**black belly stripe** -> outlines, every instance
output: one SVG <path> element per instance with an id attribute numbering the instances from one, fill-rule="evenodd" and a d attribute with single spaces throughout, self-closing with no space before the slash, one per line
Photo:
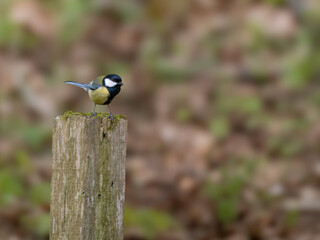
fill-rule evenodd
<path id="1" fill-rule="evenodd" d="M 113 99 L 120 91 L 121 87 L 118 85 L 114 86 L 116 87 L 107 87 L 108 91 L 109 91 L 110 95 L 108 99 L 104 104 L 104 105 L 109 104 L 110 104 Z"/>

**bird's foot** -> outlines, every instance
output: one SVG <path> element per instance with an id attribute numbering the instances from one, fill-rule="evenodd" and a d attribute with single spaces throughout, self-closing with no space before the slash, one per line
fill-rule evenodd
<path id="1" fill-rule="evenodd" d="M 109 115 L 110 120 L 113 121 L 113 116 L 111 112 Z"/>
<path id="2" fill-rule="evenodd" d="M 94 112 L 93 111 L 92 116 L 96 116 L 97 114 L 98 113 Z"/>

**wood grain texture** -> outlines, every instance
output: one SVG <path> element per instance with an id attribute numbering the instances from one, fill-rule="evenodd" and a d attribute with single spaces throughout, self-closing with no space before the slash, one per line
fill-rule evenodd
<path id="1" fill-rule="evenodd" d="M 53 170 L 52 181 L 51 206 L 51 225 L 50 240 L 83 240 L 110 239 L 114 240 L 123 239 L 123 213 L 125 182 L 125 161 L 126 151 L 127 121 L 124 119 L 119 119 L 111 123 L 107 117 L 97 116 L 60 116 L 54 119 L 53 138 L 53 161 L 52 166 Z"/>

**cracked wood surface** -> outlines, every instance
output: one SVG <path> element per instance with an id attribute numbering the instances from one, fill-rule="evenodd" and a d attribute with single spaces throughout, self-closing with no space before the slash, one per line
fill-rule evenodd
<path id="1" fill-rule="evenodd" d="M 95 116 L 71 116 L 67 118 L 63 116 L 59 116 L 54 119 L 53 135 L 53 148 L 51 208 L 51 223 L 50 240 L 80 240 L 110 239 L 114 240 L 123 239 L 123 213 L 125 182 L 125 160 L 126 152 L 127 120 L 121 118 L 116 122 L 110 122 L 107 117 Z"/>

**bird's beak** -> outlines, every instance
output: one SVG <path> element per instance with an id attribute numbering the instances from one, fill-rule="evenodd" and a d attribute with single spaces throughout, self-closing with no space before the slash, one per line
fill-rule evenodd
<path id="1" fill-rule="evenodd" d="M 124 84 L 121 82 L 119 83 L 117 84 L 121 86 Z"/>

